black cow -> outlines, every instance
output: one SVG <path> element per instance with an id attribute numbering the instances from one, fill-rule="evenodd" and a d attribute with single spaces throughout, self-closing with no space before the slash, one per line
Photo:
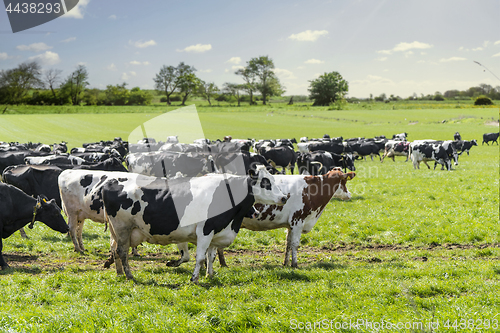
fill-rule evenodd
<path id="1" fill-rule="evenodd" d="M 19 165 L 15 166 L 11 166 L 4 170 L 2 177 L 2 181 L 5 183 L 10 184 L 20 189 L 25 193 L 34 197 L 41 195 L 45 195 L 48 199 L 54 199 L 57 205 L 61 208 L 61 200 L 57 181 L 58 177 L 63 170 L 59 167 L 46 165 Z"/>
<path id="2" fill-rule="evenodd" d="M 454 135 L 454 139 L 455 141 L 459 141 L 462 140 L 461 136 L 459 132 L 456 132 Z"/>
<path id="3" fill-rule="evenodd" d="M 349 145 L 337 142 L 313 142 L 308 144 L 308 147 L 309 151 L 327 151 L 331 153 L 341 154 L 345 153 L 347 154 L 351 153 L 352 155 L 353 151 Z"/>
<path id="4" fill-rule="evenodd" d="M 352 171 L 355 171 L 354 162 L 352 156 L 348 155 L 343 155 L 321 151 L 316 151 L 314 152 L 306 153 L 302 153 L 298 155 L 297 162 L 297 166 L 299 170 L 299 174 L 306 174 L 306 172 L 311 175 L 316 175 L 325 174 L 329 171 L 336 167 L 340 167 L 344 169 L 348 168 Z"/>
<path id="5" fill-rule="evenodd" d="M 14 186 L 6 184 L 0 184 L 0 265 L 2 270 L 9 267 L 5 261 L 2 254 L 3 245 L 2 240 L 8 237 L 31 222 L 30 228 L 35 221 L 41 221 L 49 227 L 56 231 L 63 233 L 68 232 L 69 228 L 61 214 L 61 210 L 56 204 L 54 200 L 47 200 L 46 197 L 40 196 L 36 199 L 28 195 Z"/>
<path id="6" fill-rule="evenodd" d="M 376 144 L 373 142 L 357 142 L 353 143 L 349 143 L 350 148 L 351 148 L 354 153 L 355 154 L 362 157 L 366 160 L 366 156 L 370 156 L 373 162 L 373 155 L 377 155 L 381 161 L 381 158 L 379 152 L 381 150 L 380 146 Z"/>
<path id="7" fill-rule="evenodd" d="M 279 167 L 283 168 L 282 171 L 283 174 L 286 174 L 286 168 L 290 169 L 292 175 L 293 174 L 297 157 L 293 149 L 287 146 L 281 147 L 275 147 L 271 148 L 269 147 L 260 149 L 259 154 L 263 156 L 274 168 Z"/>
<path id="8" fill-rule="evenodd" d="M 496 142 L 498 146 L 498 140 L 500 132 L 498 133 L 487 133 L 483 134 L 483 139 L 482 144 L 483 146 L 485 142 L 488 146 L 490 141 L 495 142 Z"/>
<path id="9" fill-rule="evenodd" d="M 0 174 L 3 170 L 9 166 L 14 165 L 25 164 L 24 159 L 29 156 L 47 156 L 47 153 L 39 152 L 35 152 L 27 150 L 18 151 L 0 152 Z"/>

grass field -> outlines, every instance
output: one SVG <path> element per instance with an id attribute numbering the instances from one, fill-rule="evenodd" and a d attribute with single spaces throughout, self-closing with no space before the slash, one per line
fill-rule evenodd
<path id="1" fill-rule="evenodd" d="M 17 233 L 4 241 L 4 254 L 12 269 L 0 272 L 0 284 L 2 288 L 0 330 L 20 332 L 186 332 L 191 331 L 214 332 L 296 332 L 317 322 L 322 324 L 307 331 L 371 332 L 376 331 L 447 332 L 480 330 L 487 332 L 499 331 L 500 314 L 499 146 L 481 146 L 482 133 L 498 131 L 499 109 L 352 110 L 346 111 L 278 107 L 244 108 L 200 108 L 199 115 L 206 138 L 213 139 L 228 135 L 238 138 L 281 138 L 318 137 L 324 134 L 347 137 L 386 135 L 407 132 L 410 139 L 451 139 L 458 130 L 464 139 L 477 139 L 480 147 L 473 147 L 469 156 L 463 154 L 453 171 L 415 169 L 401 157 L 383 162 L 357 161 L 357 177 L 347 184 L 354 197 L 348 202 L 332 201 L 312 231 L 302 237 L 298 270 L 281 267 L 285 242 L 285 230 L 258 233 L 242 230 L 227 253 L 229 269 L 217 268 L 215 279 L 201 278 L 198 286 L 189 282 L 194 262 L 175 269 L 164 266 L 165 262 L 177 256 L 174 245 L 164 247 L 146 244 L 140 248 L 141 257 L 131 258 L 131 267 L 137 282 L 133 283 L 117 277 L 115 271 L 102 269 L 102 264 L 109 252 L 109 236 L 102 225 L 88 221 L 84 229 L 84 241 L 89 253 L 84 256 L 74 253 L 71 240 L 39 223 L 28 233 L 31 238 L 23 241 Z M 152 106 L 147 112 L 133 113 L 0 115 L 0 141 L 68 142 L 69 146 L 119 136 L 126 139 L 131 130 L 159 114 Z M 387 328 L 387 323 L 403 323 L 401 330 Z M 362 320 L 366 323 L 356 328 L 352 324 Z M 351 321 L 351 326 L 337 326 Z"/>

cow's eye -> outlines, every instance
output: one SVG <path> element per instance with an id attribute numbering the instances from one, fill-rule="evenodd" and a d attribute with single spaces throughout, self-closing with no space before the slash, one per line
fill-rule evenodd
<path id="1" fill-rule="evenodd" d="M 269 179 L 267 178 L 262 178 L 262 180 L 260 186 L 260 187 L 270 191 L 271 189 L 271 183 Z"/>

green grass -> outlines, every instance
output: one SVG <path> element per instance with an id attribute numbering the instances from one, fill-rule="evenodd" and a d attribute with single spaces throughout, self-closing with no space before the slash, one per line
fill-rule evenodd
<path id="1" fill-rule="evenodd" d="M 417 171 L 401 157 L 383 162 L 357 161 L 357 176 L 347 184 L 354 197 L 348 202 L 333 200 L 311 232 L 302 236 L 298 269 L 282 268 L 285 234 L 283 229 L 266 232 L 242 230 L 227 253 L 229 269 L 216 268 L 215 279 L 201 278 L 198 286 L 188 282 L 194 265 L 193 261 L 179 268 L 165 267 L 165 261 L 177 257 L 174 245 L 164 247 L 148 244 L 140 247 L 141 258 L 130 258 L 136 283 L 117 278 L 114 269 L 106 270 L 101 267 L 109 252 L 109 234 L 102 225 L 88 221 L 84 228 L 84 241 L 89 253 L 84 256 L 74 253 L 71 240 L 39 223 L 28 233 L 31 238 L 23 241 L 17 233 L 4 241 L 4 254 L 13 268 L 0 273 L 0 285 L 3 291 L 0 330 L 26 332 L 125 332 L 194 332 L 296 332 L 291 323 L 320 321 L 326 319 L 341 323 L 362 319 L 374 322 L 440 322 L 436 332 L 454 332 L 458 330 L 442 326 L 447 321 L 499 319 L 500 295 L 499 151 L 497 146 L 481 146 L 482 133 L 498 131 L 498 127 L 490 124 L 499 117 L 498 109 L 388 110 L 329 111 L 319 108 L 302 109 L 272 106 L 255 108 L 198 108 L 205 135 L 213 139 L 228 135 L 238 138 L 254 138 L 319 137 L 326 133 L 335 136 L 353 137 L 408 132 L 411 140 L 428 138 L 450 139 L 457 130 L 464 139 L 478 139 L 480 147 L 473 147 L 469 156 L 463 155 L 454 171 L 428 170 L 424 165 Z M 0 116 L 0 141 L 39 141 L 49 143 L 65 140 L 72 146 L 87 142 L 127 135 L 134 128 L 157 115 L 153 107 L 147 112 L 91 114 L 36 114 Z M 371 332 L 376 330 L 361 326 L 344 332 Z M 498 331 L 492 328 L 481 331 Z"/>

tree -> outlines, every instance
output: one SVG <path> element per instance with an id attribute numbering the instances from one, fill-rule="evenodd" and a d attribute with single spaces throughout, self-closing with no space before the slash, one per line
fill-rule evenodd
<path id="1" fill-rule="evenodd" d="M 213 97 L 219 92 L 219 88 L 217 87 L 215 83 L 211 82 L 207 83 L 201 80 L 200 81 L 200 82 L 198 90 L 199 94 L 208 101 L 210 106 L 212 106 L 211 101 L 212 97 Z"/>
<path id="2" fill-rule="evenodd" d="M 61 91 L 63 95 L 69 96 L 70 100 L 73 105 L 79 105 L 83 97 L 83 92 L 84 94 L 85 89 L 89 84 L 87 80 L 89 76 L 86 67 L 83 65 L 79 65 L 75 71 L 68 77 L 66 81 L 61 87 Z"/>
<path id="3" fill-rule="evenodd" d="M 0 73 L 0 89 L 1 91 L 0 95 L 3 103 L 8 104 L 17 104 L 22 103 L 23 100 L 27 95 L 30 89 L 43 88 L 43 83 L 41 79 L 41 68 L 38 62 L 34 61 L 20 64 L 17 68 L 6 70 L 2 70 Z"/>
<path id="4" fill-rule="evenodd" d="M 55 100 L 57 97 L 54 89 L 57 88 L 57 87 L 60 82 L 60 76 L 62 72 L 62 70 L 54 69 L 48 69 L 44 74 L 43 79 L 44 83 L 48 86 L 51 91 Z"/>
<path id="5" fill-rule="evenodd" d="M 194 73 L 184 73 L 179 79 L 179 90 L 182 96 L 182 101 L 181 105 L 183 105 L 184 106 L 187 99 L 189 95 L 197 91 L 201 81 Z"/>
<path id="6" fill-rule="evenodd" d="M 124 83 L 120 85 L 118 84 L 114 86 L 112 85 L 108 85 L 105 92 L 106 96 L 106 100 L 107 104 L 116 105 L 125 105 L 129 103 L 130 96 L 130 92 L 126 87 L 127 83 L 124 82 Z"/>
<path id="7" fill-rule="evenodd" d="M 235 97 L 236 101 L 237 99 L 238 106 L 240 106 L 240 100 L 241 102 L 240 95 L 240 90 L 242 90 L 242 85 L 234 83 L 230 83 L 226 82 L 223 86 L 223 92 L 228 95 L 231 96 Z"/>
<path id="8" fill-rule="evenodd" d="M 246 83 L 242 86 L 245 91 L 247 91 L 250 97 L 249 103 L 252 105 L 256 103 L 253 100 L 253 93 L 256 89 L 256 73 L 250 70 L 248 66 L 247 67 L 238 69 L 235 73 L 237 75 L 241 76 L 245 82 Z"/>
<path id="9" fill-rule="evenodd" d="M 183 76 L 194 73 L 197 70 L 193 67 L 185 64 L 181 61 L 177 67 L 164 65 L 154 79 L 156 89 L 163 92 L 164 91 L 167 97 L 167 104 L 170 105 L 171 103 L 170 97 L 179 87 L 182 82 L 186 83 L 185 82 L 185 78 Z"/>
<path id="10" fill-rule="evenodd" d="M 263 104 L 266 105 L 267 97 L 278 95 L 282 94 L 284 90 L 281 86 L 278 79 L 275 75 L 273 71 L 275 67 L 273 61 L 267 56 L 261 56 L 257 58 L 253 58 L 247 62 L 247 67 L 249 74 L 254 76 L 259 81 L 255 83 L 255 88 L 260 92 L 262 96 Z"/>
<path id="11" fill-rule="evenodd" d="M 337 72 L 333 72 L 329 73 L 325 73 L 316 79 L 308 81 L 311 82 L 309 90 L 310 94 L 309 98 L 314 100 L 313 106 L 326 106 L 344 98 L 348 91 L 348 82 L 344 80 L 342 76 Z"/>

